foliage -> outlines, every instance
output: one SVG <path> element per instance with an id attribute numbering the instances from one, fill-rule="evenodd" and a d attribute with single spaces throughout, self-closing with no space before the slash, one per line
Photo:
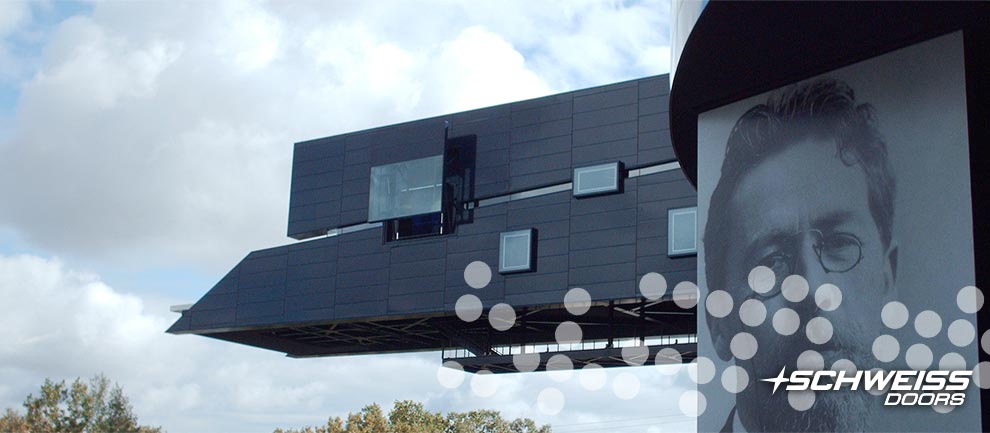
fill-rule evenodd
<path id="1" fill-rule="evenodd" d="M 382 409 L 376 404 L 365 406 L 360 412 L 348 414 L 346 420 L 339 417 L 330 417 L 325 425 L 312 427 L 308 426 L 301 429 L 276 429 L 273 433 L 552 433 L 551 426 L 538 426 L 530 419 L 505 420 L 497 411 L 481 410 L 462 413 L 452 412 L 445 416 L 438 412 L 427 411 L 421 403 L 410 401 L 397 401 L 387 417 L 383 415 Z"/>
<path id="2" fill-rule="evenodd" d="M 27 413 L 23 415 L 9 407 L 0 419 L 0 432 L 11 433 L 161 433 L 161 427 L 139 426 L 129 401 L 118 384 L 110 385 L 110 381 L 103 375 L 99 375 L 84 383 L 79 377 L 69 385 L 65 381 L 57 382 L 46 379 L 37 397 L 31 393 L 23 403 Z"/>

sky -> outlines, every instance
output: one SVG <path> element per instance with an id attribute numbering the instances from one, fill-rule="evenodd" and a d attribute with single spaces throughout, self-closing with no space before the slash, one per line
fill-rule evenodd
<path id="1" fill-rule="evenodd" d="M 680 414 L 677 396 L 694 386 L 681 367 L 641 367 L 608 370 L 604 389 L 586 391 L 577 376 L 559 383 L 543 373 L 498 376 L 490 382 L 446 388 L 438 381 L 439 353 L 290 360 L 282 354 L 201 337 L 168 335 L 163 332 L 178 316 L 167 307 L 196 301 L 249 251 L 291 243 L 285 235 L 293 142 L 669 72 L 669 1 L 333 1 L 228 2 L 212 1 L 0 2 L 0 293 L 4 339 L 0 347 L 0 408 L 18 406 L 46 377 L 57 380 L 105 374 L 122 385 L 142 423 L 162 426 L 169 432 L 262 432 L 319 423 L 374 402 L 387 406 L 398 399 L 414 399 L 437 411 L 491 409 L 552 424 L 559 433 L 601 430 L 605 420 L 615 433 L 694 430 L 694 420 Z M 552 387 L 561 390 L 566 400 L 559 414 L 540 404 L 541 391 Z"/>

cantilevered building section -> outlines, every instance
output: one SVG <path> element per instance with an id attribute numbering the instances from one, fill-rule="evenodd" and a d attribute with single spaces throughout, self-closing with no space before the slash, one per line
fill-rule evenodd
<path id="1" fill-rule="evenodd" d="M 675 160 L 668 131 L 668 81 L 665 75 L 297 143 L 294 152 L 288 235 L 300 242 L 250 253 L 200 300 L 185 310 L 168 333 L 196 334 L 283 352 L 295 357 L 442 350 L 444 360 L 457 360 L 467 371 L 517 372 L 513 354 L 540 353 L 540 370 L 553 354 L 564 353 L 578 366 L 592 362 L 605 366 L 627 365 L 623 347 L 648 346 L 651 358 L 664 348 L 660 361 L 689 362 L 695 354 L 696 194 Z M 573 288 L 582 288 L 591 296 L 591 308 L 579 316 L 565 308 L 565 295 Z M 556 341 L 557 325 L 568 320 L 577 323 L 583 332 L 579 342 Z M 469 300 L 475 295 L 482 303 L 480 318 Z"/>

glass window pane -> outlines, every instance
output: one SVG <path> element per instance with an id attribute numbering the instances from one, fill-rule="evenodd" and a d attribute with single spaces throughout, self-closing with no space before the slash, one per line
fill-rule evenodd
<path id="1" fill-rule="evenodd" d="M 443 185 L 443 156 L 439 155 L 431 157 L 380 166 L 372 167 L 369 200 L 369 222 L 379 221 L 441 211 Z"/>
<path id="2" fill-rule="evenodd" d="M 694 255 L 697 251 L 697 207 L 673 209 L 668 210 L 668 256 Z"/>
<path id="3" fill-rule="evenodd" d="M 501 233 L 500 240 L 500 272 L 510 272 L 527 271 L 531 270 L 532 253 L 531 249 L 532 243 L 532 229 Z"/>
<path id="4" fill-rule="evenodd" d="M 579 196 L 612 192 L 618 191 L 619 181 L 619 164 L 618 162 L 578 168 L 574 169 L 573 190 L 574 196 Z"/>

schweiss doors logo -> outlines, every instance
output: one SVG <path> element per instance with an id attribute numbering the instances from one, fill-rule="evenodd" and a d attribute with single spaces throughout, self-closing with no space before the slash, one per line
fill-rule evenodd
<path id="1" fill-rule="evenodd" d="M 875 391 L 886 390 L 884 405 L 891 406 L 927 406 L 940 405 L 959 406 L 965 402 L 965 390 L 970 383 L 973 372 L 968 370 L 957 371 L 939 370 L 918 371 L 908 370 L 876 371 L 858 371 L 851 374 L 844 371 L 824 371 L 794 370 L 788 376 L 784 367 L 776 378 L 760 379 L 774 384 L 773 393 L 784 383 L 786 391 L 839 391 L 845 389 L 852 391 L 860 390 Z"/>

